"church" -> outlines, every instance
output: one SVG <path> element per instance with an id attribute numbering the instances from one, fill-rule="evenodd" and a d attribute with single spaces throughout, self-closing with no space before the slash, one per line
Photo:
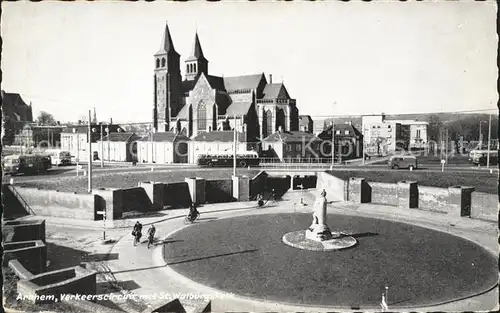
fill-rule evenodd
<path id="1" fill-rule="evenodd" d="M 229 131 L 235 128 L 244 134 L 247 143 L 258 143 L 278 130 L 289 131 L 297 131 L 299 127 L 299 117 L 296 100 L 291 98 L 283 83 L 273 83 L 271 74 L 268 81 L 264 73 L 229 77 L 220 77 L 209 74 L 209 61 L 205 58 L 197 32 L 195 35 L 192 53 L 184 62 L 184 78 L 181 73 L 180 55 L 176 50 L 167 24 L 164 31 L 160 49 L 154 56 L 154 92 L 153 123 L 155 132 L 174 132 L 193 138 L 204 132 Z"/>

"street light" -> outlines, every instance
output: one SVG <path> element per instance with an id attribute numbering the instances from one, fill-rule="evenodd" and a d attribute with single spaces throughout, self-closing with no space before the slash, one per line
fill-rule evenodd
<path id="1" fill-rule="evenodd" d="M 79 176 L 79 134 L 78 132 L 76 139 L 76 151 L 77 149 L 76 158 L 76 176 Z M 77 129 L 75 128 L 72 129 L 72 130 L 74 134 L 77 133 Z"/>
<path id="2" fill-rule="evenodd" d="M 482 135 L 482 131 L 481 129 L 482 123 L 488 123 L 488 121 L 479 121 L 479 143 L 480 147 L 478 148 L 481 148 L 482 144 L 482 140 L 483 136 Z"/>

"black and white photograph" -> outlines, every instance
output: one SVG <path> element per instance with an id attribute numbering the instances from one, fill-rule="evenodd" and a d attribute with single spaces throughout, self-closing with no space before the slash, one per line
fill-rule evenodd
<path id="1" fill-rule="evenodd" d="M 4 312 L 135 313 L 172 312 L 474 312 L 499 310 L 499 128 L 497 1 L 477 1 L 185 1 L 102 1 L 10 1 L 1 3 L 2 227 L 2 304 Z"/>

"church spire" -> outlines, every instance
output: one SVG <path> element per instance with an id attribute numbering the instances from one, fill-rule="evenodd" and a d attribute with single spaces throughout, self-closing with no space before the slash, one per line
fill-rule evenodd
<path id="1" fill-rule="evenodd" d="M 203 58 L 204 58 L 203 52 L 201 46 L 197 32 L 196 31 L 195 37 L 195 41 L 194 43 L 192 56 L 196 58 L 196 59 Z"/>
<path id="2" fill-rule="evenodd" d="M 169 53 L 172 52 L 177 53 L 175 50 L 173 43 L 172 37 L 171 37 L 168 25 L 166 22 L 165 29 L 162 40 L 160 50 L 156 53 L 159 54 Z"/>

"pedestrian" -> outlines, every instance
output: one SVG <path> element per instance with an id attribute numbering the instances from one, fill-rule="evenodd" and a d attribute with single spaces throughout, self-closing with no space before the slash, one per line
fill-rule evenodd
<path id="1" fill-rule="evenodd" d="M 155 226 L 152 224 L 150 228 L 149 228 L 147 232 L 148 234 L 148 250 L 151 244 L 152 245 L 154 240 L 154 236 L 156 231 Z"/>
<path id="2" fill-rule="evenodd" d="M 134 226 L 132 234 L 134 237 L 134 246 L 139 242 L 141 237 L 142 237 L 142 225 L 138 220 Z"/>

